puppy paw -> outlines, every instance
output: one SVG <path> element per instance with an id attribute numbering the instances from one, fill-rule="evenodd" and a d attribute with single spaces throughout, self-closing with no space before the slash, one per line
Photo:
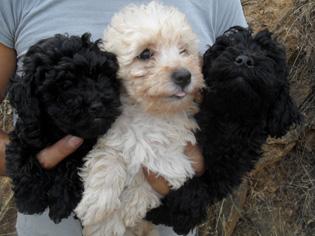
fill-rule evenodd
<path id="1" fill-rule="evenodd" d="M 82 196 L 81 194 L 82 190 L 81 183 L 78 181 L 73 181 L 69 183 L 65 181 L 57 181 L 59 179 L 57 179 L 53 187 L 48 191 L 49 205 L 49 216 L 55 223 L 59 223 L 63 218 L 67 218 L 72 212 L 77 205 L 80 200 Z M 71 185 L 72 182 L 72 187 Z"/>
<path id="2" fill-rule="evenodd" d="M 158 207 L 160 204 L 160 200 L 157 194 L 152 190 L 150 185 L 145 182 L 140 186 L 127 189 L 121 199 L 122 205 L 120 212 L 124 223 L 127 227 L 133 227 L 142 220 L 145 216 L 148 210 L 154 208 Z"/>
<path id="3" fill-rule="evenodd" d="M 80 218 L 84 226 L 85 225 L 89 225 L 97 223 L 101 221 L 106 217 L 110 215 L 115 211 L 120 208 L 121 203 L 119 199 L 111 199 L 111 201 L 108 201 L 108 197 L 100 195 L 102 196 L 100 198 L 96 198 L 97 194 L 95 194 L 91 193 L 90 196 L 84 196 L 82 200 L 78 205 L 75 210 L 76 215 L 77 214 L 78 218 Z"/>

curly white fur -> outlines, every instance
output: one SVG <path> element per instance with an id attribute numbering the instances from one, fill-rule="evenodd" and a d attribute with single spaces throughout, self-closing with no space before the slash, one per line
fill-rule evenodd
<path id="1" fill-rule="evenodd" d="M 143 166 L 165 178 L 173 189 L 179 188 L 186 180 L 194 175 L 190 160 L 183 152 L 187 142 L 196 143 L 193 131 L 198 128 L 193 116 L 197 109 L 197 105 L 193 102 L 194 94 L 203 84 L 198 58 L 196 37 L 192 32 L 183 14 L 174 9 L 153 2 L 147 5 L 127 7 L 115 16 L 105 34 L 104 49 L 116 53 L 120 66 L 119 75 L 126 91 L 122 96 L 122 114 L 116 121 L 108 133 L 99 139 L 96 145 L 86 158 L 86 162 L 80 173 L 84 183 L 84 193 L 81 201 L 75 210 L 78 216 L 82 220 L 85 235 L 102 236 L 123 236 L 127 227 L 133 227 L 145 217 L 147 211 L 158 206 L 160 202 L 160 197 L 147 182 L 142 171 Z M 186 96 L 180 99 L 172 97 L 179 89 L 170 79 L 170 72 L 181 67 L 188 68 L 192 75 L 190 84 L 185 90 Z M 145 47 L 151 47 L 155 54 L 153 60 L 146 62 L 137 60 L 137 57 Z M 184 47 L 185 55 L 180 54 Z M 152 235 L 158 234 L 153 230 Z"/>

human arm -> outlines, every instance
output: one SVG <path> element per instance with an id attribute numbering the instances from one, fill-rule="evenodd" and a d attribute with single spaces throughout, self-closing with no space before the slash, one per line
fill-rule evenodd
<path id="1" fill-rule="evenodd" d="M 4 131 L 0 130 L 0 176 L 6 175 L 5 174 L 5 146 L 8 144 L 9 140 L 8 136 Z"/>
<path id="2" fill-rule="evenodd" d="M 15 70 L 16 64 L 16 55 L 14 50 L 0 43 L 0 102 L 2 102 L 5 96 L 6 89 L 10 78 L 13 74 Z M 0 176 L 5 175 L 5 147 L 9 140 L 8 136 L 4 131 L 0 129 Z"/>

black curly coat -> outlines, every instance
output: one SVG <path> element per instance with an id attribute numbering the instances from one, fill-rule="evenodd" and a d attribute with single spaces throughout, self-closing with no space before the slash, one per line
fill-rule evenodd
<path id="1" fill-rule="evenodd" d="M 254 37 L 249 30 L 241 27 L 233 27 L 222 36 L 218 38 L 213 46 L 208 49 L 204 55 L 203 72 L 207 85 L 200 111 L 196 118 L 201 129 L 196 135 L 204 156 L 206 165 L 206 172 L 200 177 L 194 177 L 178 190 L 170 193 L 163 201 L 162 206 L 148 213 L 147 218 L 157 224 L 165 224 L 173 227 L 177 233 L 185 234 L 204 221 L 207 214 L 208 205 L 223 198 L 229 194 L 235 186 L 240 184 L 243 176 L 254 167 L 255 163 L 261 156 L 261 146 L 265 143 L 267 136 L 280 137 L 286 133 L 291 125 L 300 123 L 301 116 L 289 95 L 288 73 L 285 52 L 282 46 L 271 38 L 271 33 L 266 30 L 258 33 Z"/>
<path id="2" fill-rule="evenodd" d="M 83 186 L 77 172 L 83 163 L 83 158 L 96 142 L 98 136 L 105 133 L 120 113 L 119 86 L 116 76 L 118 65 L 115 55 L 100 51 L 97 45 L 90 40 L 90 35 L 86 33 L 80 37 L 76 36 L 57 35 L 39 42 L 30 48 L 24 58 L 22 78 L 14 79 L 9 90 L 9 99 L 19 116 L 14 130 L 10 135 L 11 142 L 6 149 L 6 164 L 7 174 L 12 178 L 14 194 L 18 211 L 28 214 L 41 213 L 49 206 L 49 217 L 56 222 L 68 216 L 76 206 L 81 198 Z M 51 170 L 44 170 L 36 158 L 36 153 L 55 142 L 70 133 L 85 139 L 80 148 L 63 161 L 55 168 Z"/>

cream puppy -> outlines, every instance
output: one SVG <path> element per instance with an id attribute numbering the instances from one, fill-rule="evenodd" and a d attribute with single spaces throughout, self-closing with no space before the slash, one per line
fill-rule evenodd
<path id="1" fill-rule="evenodd" d="M 173 189 L 179 188 L 186 180 L 194 175 L 190 160 L 184 153 L 184 148 L 188 142 L 195 144 L 194 130 L 198 128 L 193 116 L 198 109 L 194 99 L 199 90 L 204 86 L 199 60 L 197 39 L 184 15 L 175 8 L 165 6 L 155 2 L 144 5 L 130 5 L 115 15 L 104 34 L 102 49 L 113 53 L 117 55 L 120 68 L 118 74 L 124 88 L 121 96 L 122 104 L 122 114 L 107 133 L 99 139 L 96 145 L 86 158 L 86 162 L 80 174 L 84 182 L 84 192 L 83 197 L 76 209 L 76 213 L 82 221 L 86 235 L 107 236 L 123 236 L 127 227 L 139 227 L 134 233 L 138 235 L 157 235 L 156 231 L 142 230 L 140 225 L 148 210 L 157 207 L 160 203 L 160 197 L 147 182 L 142 171 L 143 166 L 165 178 Z"/>

